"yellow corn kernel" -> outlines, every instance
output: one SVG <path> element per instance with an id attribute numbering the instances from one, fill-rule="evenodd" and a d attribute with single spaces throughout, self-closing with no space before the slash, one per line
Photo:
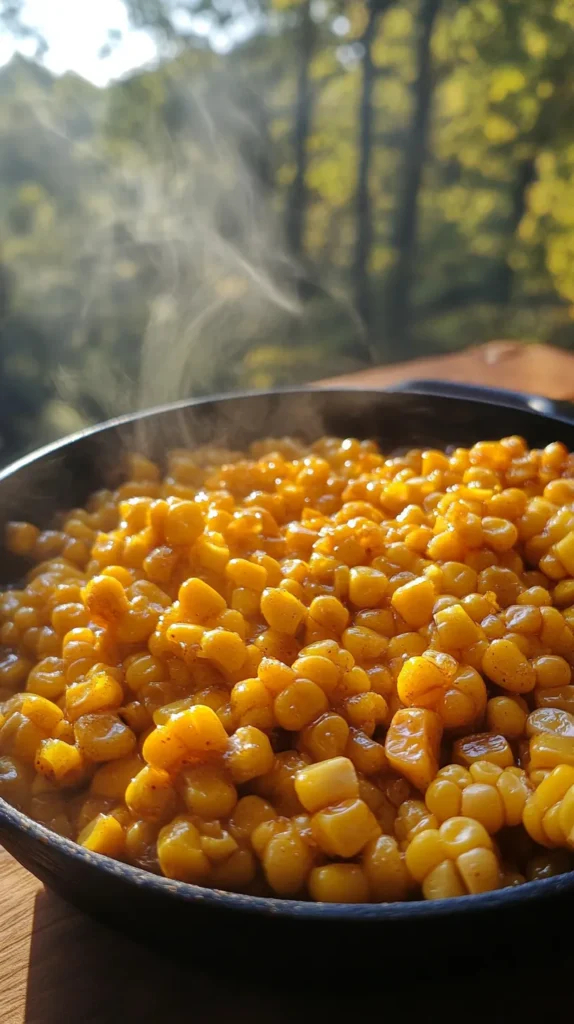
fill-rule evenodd
<path id="1" fill-rule="evenodd" d="M 270 693 L 274 695 L 278 694 L 294 681 L 296 677 L 294 670 L 277 659 L 271 658 L 263 657 L 259 663 L 257 670 L 257 674 L 259 679 Z"/>
<path id="2" fill-rule="evenodd" d="M 331 856 L 349 858 L 357 855 L 367 843 L 380 835 L 380 828 L 373 814 L 363 800 L 357 797 L 325 808 L 314 813 L 311 819 L 311 827 L 314 840 L 322 851 Z"/>
<path id="3" fill-rule="evenodd" d="M 96 576 L 88 582 L 83 592 L 83 598 L 85 606 L 93 620 L 108 624 L 118 622 L 127 611 L 129 607 L 129 602 L 124 588 L 118 580 L 108 575 Z"/>
<path id="4" fill-rule="evenodd" d="M 405 584 L 394 591 L 391 602 L 393 607 L 409 626 L 416 629 L 427 624 L 431 620 L 433 606 L 436 599 L 436 594 L 434 586 L 431 580 L 425 577 L 419 577 Z"/>
<path id="5" fill-rule="evenodd" d="M 261 598 L 261 611 L 270 628 L 279 632 L 294 636 L 305 616 L 306 610 L 302 602 L 287 591 L 268 587 L 263 592 Z"/>
<path id="6" fill-rule="evenodd" d="M 385 739 L 385 750 L 390 765 L 407 779 L 418 789 L 424 792 L 437 773 L 439 749 L 442 736 L 442 724 L 438 715 L 430 710 L 412 707 L 398 710 L 393 717 Z"/>
<path id="7" fill-rule="evenodd" d="M 484 674 L 500 687 L 515 693 L 525 693 L 533 689 L 536 684 L 536 674 L 535 670 L 515 644 L 508 640 L 502 639 L 496 639 L 491 642 L 483 658 L 482 666 Z"/>
<path id="8" fill-rule="evenodd" d="M 420 883 L 440 864 L 446 859 L 448 855 L 444 847 L 439 830 L 432 828 L 428 828 L 417 833 L 408 844 L 405 855 L 406 867 L 413 878 Z"/>
<path id="9" fill-rule="evenodd" d="M 342 716 L 334 712 L 328 711 L 302 730 L 300 737 L 301 746 L 317 761 L 329 760 L 329 759 L 344 755 L 349 735 L 349 725 Z"/>
<path id="10" fill-rule="evenodd" d="M 384 653 L 387 647 L 387 639 L 369 628 L 352 626 L 346 629 L 342 636 L 342 642 L 344 647 L 352 656 L 356 662 L 368 662 L 380 658 Z"/>
<path id="11" fill-rule="evenodd" d="M 517 739 L 524 734 L 526 727 L 528 708 L 524 701 L 519 697 L 502 696 L 492 698 L 488 701 L 486 709 L 486 719 L 488 727 L 491 732 L 500 734 L 508 739 Z"/>
<path id="12" fill-rule="evenodd" d="M 228 743 L 228 736 L 216 713 L 209 706 L 198 704 L 180 713 L 172 716 L 163 728 L 168 736 L 174 738 L 183 744 L 189 756 L 203 760 L 222 754 L 226 751 Z"/>
<path id="13" fill-rule="evenodd" d="M 396 840 L 390 835 L 381 835 L 367 845 L 363 852 L 362 863 L 369 887 L 371 898 L 377 902 L 394 902 L 406 899 L 410 885 L 409 877 L 404 858 L 400 852 Z"/>
<path id="14" fill-rule="evenodd" d="M 349 621 L 349 612 L 337 597 L 329 595 L 319 595 L 312 600 L 308 610 L 308 621 L 320 627 L 337 636 L 342 634 Z"/>
<path id="15" fill-rule="evenodd" d="M 263 566 L 242 558 L 233 558 L 228 563 L 226 567 L 226 575 L 233 583 L 235 587 L 247 588 L 258 593 L 262 592 L 266 588 L 268 574 L 267 569 Z"/>
<path id="16" fill-rule="evenodd" d="M 408 658 L 404 663 L 400 671 L 397 682 L 397 690 L 399 698 L 405 705 L 436 709 L 442 700 L 449 683 L 449 678 L 434 661 L 423 656 Z"/>
<path id="17" fill-rule="evenodd" d="M 244 726 L 237 729 L 229 739 L 226 757 L 226 762 L 233 780 L 236 786 L 266 774 L 272 770 L 274 761 L 274 754 L 268 736 L 259 729 L 253 726 Z"/>
<path id="18" fill-rule="evenodd" d="M 456 864 L 450 860 L 443 860 L 432 869 L 425 877 L 422 883 L 422 890 L 424 898 L 428 900 L 450 898 L 454 898 L 465 894 L 465 888 Z"/>
<path id="19" fill-rule="evenodd" d="M 372 692 L 367 692 L 352 696 L 346 699 L 342 705 L 342 709 L 349 724 L 361 730 L 369 736 L 373 735 L 376 727 L 386 722 L 389 716 L 387 703 L 382 695 Z"/>
<path id="20" fill-rule="evenodd" d="M 541 733 L 532 737 L 530 741 L 530 765 L 532 769 L 545 768 L 554 768 L 560 765 L 574 766 L 574 738 L 567 736 L 549 733 Z"/>
<path id="21" fill-rule="evenodd" d="M 504 806 L 501 798 L 496 788 L 491 785 L 479 783 L 472 783 L 462 791 L 461 800 L 461 812 L 462 816 L 473 818 L 484 826 L 489 834 L 493 834 L 501 829 L 505 822 Z"/>
<path id="22" fill-rule="evenodd" d="M 308 887 L 312 899 L 318 902 L 335 903 L 363 903 L 369 901 L 369 887 L 366 875 L 360 865 L 356 864 L 333 863 L 312 869 L 309 879 Z"/>
<path id="23" fill-rule="evenodd" d="M 5 531 L 5 541 L 7 549 L 14 554 L 23 556 L 32 554 L 36 545 L 40 532 L 38 528 L 29 523 L 25 522 L 12 521 L 7 523 Z"/>
<path id="24" fill-rule="evenodd" d="M 42 741 L 36 753 L 35 764 L 36 771 L 49 781 L 62 786 L 74 785 L 81 779 L 84 768 L 84 762 L 78 749 L 60 739 L 49 738 Z"/>
<path id="25" fill-rule="evenodd" d="M 467 766 L 478 760 L 485 760 L 502 768 L 514 765 L 514 758 L 510 747 L 505 737 L 499 734 L 487 733 L 469 735 L 454 742 L 453 747 L 453 760 L 459 764 Z"/>
<path id="26" fill-rule="evenodd" d="M 199 578 L 193 577 L 182 583 L 178 593 L 178 597 L 183 618 L 193 621 L 203 622 L 222 613 L 226 607 L 226 602 L 216 590 Z"/>
<path id="27" fill-rule="evenodd" d="M 382 772 L 387 766 L 387 759 L 384 746 L 374 740 L 365 732 L 358 728 L 352 728 L 343 752 L 353 763 L 357 771 L 367 776 Z"/>
<path id="28" fill-rule="evenodd" d="M 475 623 L 465 609 L 460 604 L 456 604 L 434 613 L 434 618 L 437 628 L 438 637 L 442 649 L 448 651 L 462 650 L 476 642 L 479 638 L 479 630 Z"/>
<path id="29" fill-rule="evenodd" d="M 543 655 L 533 660 L 533 665 L 536 675 L 536 686 L 542 689 L 553 688 L 562 688 L 569 685 L 571 681 L 571 668 L 567 661 L 562 657 L 555 655 Z"/>
<path id="30" fill-rule="evenodd" d="M 232 812 L 237 800 L 237 791 L 226 770 L 222 766 L 210 765 L 199 765 L 185 770 L 182 775 L 181 782 L 181 792 L 187 808 L 190 814 L 213 820 L 226 817 Z"/>
<path id="31" fill-rule="evenodd" d="M 329 806 L 358 798 L 358 781 L 355 767 L 347 757 L 335 757 L 309 766 L 298 771 L 295 777 L 295 791 L 302 805 L 310 814 Z"/>
<path id="32" fill-rule="evenodd" d="M 180 815 L 161 829 L 157 841 L 157 852 L 160 868 L 165 877 L 202 885 L 210 873 L 210 861 L 201 848 L 201 836 L 197 828 L 187 816 Z"/>
<path id="33" fill-rule="evenodd" d="M 119 708 L 123 702 L 124 696 L 122 686 L 114 677 L 104 671 L 84 680 L 76 682 L 67 687 L 65 698 L 66 714 L 69 721 L 73 722 L 83 715 L 108 710 Z"/>
<path id="34" fill-rule="evenodd" d="M 90 783 L 90 793 L 95 796 L 122 801 L 127 787 L 142 767 L 142 760 L 137 754 L 129 757 L 114 760 L 107 764 L 102 764 L 95 772 Z"/>
<path id="35" fill-rule="evenodd" d="M 334 693 L 341 679 L 341 669 L 328 658 L 320 655 L 305 654 L 295 660 L 292 666 L 292 670 L 296 678 L 308 679 L 316 683 L 329 697 Z"/>
<path id="36" fill-rule="evenodd" d="M 360 609 L 377 607 L 385 596 L 388 586 L 388 580 L 385 574 L 376 569 L 365 566 L 357 566 L 349 570 L 349 599 L 354 606 Z"/>
<path id="37" fill-rule="evenodd" d="M 213 630 L 208 630 L 203 633 L 201 639 L 201 649 L 204 656 L 213 662 L 225 672 L 234 673 L 239 671 L 245 663 L 247 656 L 247 648 L 237 633 L 218 628 Z"/>
<path id="38" fill-rule="evenodd" d="M 231 705 L 234 717 L 238 724 L 242 726 L 252 725 L 262 729 L 269 729 L 274 725 L 273 696 L 264 684 L 258 678 L 250 678 L 235 684 L 231 692 Z"/>
<path id="39" fill-rule="evenodd" d="M 448 818 L 461 815 L 462 789 L 453 781 L 447 778 L 437 776 L 430 784 L 425 794 L 425 802 L 428 809 L 437 819 L 440 824 Z"/>
<path id="40" fill-rule="evenodd" d="M 136 739 L 135 735 L 116 714 L 110 711 L 83 715 L 74 722 L 74 734 L 76 743 L 83 756 L 89 761 L 101 762 L 126 757 L 132 754 L 136 745 Z"/>
<path id="41" fill-rule="evenodd" d="M 258 796 L 250 795 L 240 798 L 235 807 L 229 822 L 229 827 L 232 834 L 238 841 L 242 842 L 249 839 L 254 830 L 262 823 L 274 820 L 277 816 L 276 811 L 270 803 Z"/>
<path id="42" fill-rule="evenodd" d="M 289 831 L 280 833 L 272 837 L 266 846 L 263 858 L 263 865 L 266 878 L 273 891 L 282 896 L 294 896 L 303 888 L 313 865 L 313 856 L 310 848 L 301 838 L 294 828 Z"/>
<path id="43" fill-rule="evenodd" d="M 124 831 L 121 825 L 113 815 L 99 814 L 96 818 L 83 828 L 78 836 L 77 843 L 91 852 L 97 853 L 116 858 L 123 854 L 125 842 Z"/>
<path id="44" fill-rule="evenodd" d="M 49 656 L 38 662 L 29 673 L 26 685 L 27 692 L 34 693 L 51 701 L 56 701 L 65 691 L 66 687 L 65 664 L 63 660 L 57 657 Z"/>
<path id="45" fill-rule="evenodd" d="M 499 865 L 495 853 L 491 850 L 480 848 L 476 848 L 467 851 L 456 858 L 456 865 L 468 892 L 474 894 L 493 890 L 499 888 L 501 883 L 501 875 Z"/>
<path id="46" fill-rule="evenodd" d="M 276 722 L 280 727 L 289 731 L 299 731 L 326 711 L 328 707 L 328 700 L 322 689 L 315 683 L 307 679 L 295 679 L 297 680 L 276 696 L 273 707 Z"/>
<path id="47" fill-rule="evenodd" d="M 152 822 L 161 822 L 169 819 L 175 810 L 176 796 L 169 774 L 163 770 L 146 765 L 130 780 L 125 789 L 125 801 L 129 809 L 136 817 Z"/>
<path id="48" fill-rule="evenodd" d="M 164 524 L 165 540 L 168 546 L 189 545 L 194 543 L 203 531 L 204 527 L 203 517 L 200 508 L 196 502 L 185 500 L 174 502 L 167 509 Z"/>
<path id="49" fill-rule="evenodd" d="M 446 821 L 440 826 L 439 833 L 442 845 L 446 855 L 455 859 L 465 852 L 479 848 L 492 850 L 492 842 L 488 833 L 481 823 L 471 818 L 464 816 L 457 816 Z"/>
<path id="50" fill-rule="evenodd" d="M 549 733 L 574 739 L 574 715 L 557 708 L 540 708 L 528 715 L 525 728 L 526 733 L 529 737 L 542 733 Z"/>

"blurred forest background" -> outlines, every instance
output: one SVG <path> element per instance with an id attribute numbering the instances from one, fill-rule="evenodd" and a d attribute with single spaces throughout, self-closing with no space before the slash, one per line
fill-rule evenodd
<path id="1" fill-rule="evenodd" d="M 90 422 L 141 405 L 209 391 L 292 383 L 504 337 L 574 347 L 574 1 L 566 0 L 124 0 L 132 27 L 151 33 L 159 56 L 153 65 L 99 88 L 72 72 L 56 77 L 43 63 L 46 45 L 38 31 L 36 58 L 14 56 L 0 71 L 0 461 Z M 17 0 L 0 0 L 0 32 L 27 39 L 36 35 Z M 118 32 L 110 31 L 108 49 L 118 43 Z"/>

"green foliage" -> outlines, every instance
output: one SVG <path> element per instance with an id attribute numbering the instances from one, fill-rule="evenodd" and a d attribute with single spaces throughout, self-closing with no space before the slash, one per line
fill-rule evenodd
<path id="1" fill-rule="evenodd" d="M 234 387 L 268 387 L 318 378 L 388 360 L 463 347 L 499 336 L 574 345 L 574 13 L 569 0 L 370 0 L 217 0 L 125 0 L 134 25 L 156 33 L 159 64 L 100 90 L 71 73 L 56 79 L 38 62 L 15 58 L 0 74 L 0 459 L 93 420 L 151 402 Z M 11 33 L 30 34 L 20 3 L 0 1 L 0 21 Z M 214 38 L 227 40 L 226 54 L 208 44 Z M 362 166 L 368 191 L 359 203 Z"/>

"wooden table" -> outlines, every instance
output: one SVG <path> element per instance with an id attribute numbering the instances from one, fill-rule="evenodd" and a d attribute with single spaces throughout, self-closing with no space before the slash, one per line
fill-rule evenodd
<path id="1" fill-rule="evenodd" d="M 574 967 L 574 954 L 566 964 L 562 958 L 554 970 L 539 967 L 539 947 L 552 946 L 553 936 L 537 936 L 534 920 L 531 935 L 516 936 L 524 951 L 523 966 L 496 965 L 462 981 L 448 973 L 448 954 L 445 950 L 445 976 L 425 980 L 398 995 L 392 993 L 392 980 L 385 971 L 383 951 L 380 977 L 375 985 L 364 977 L 344 978 L 344 969 L 312 990 L 301 991 L 295 978 L 279 974 L 274 983 L 266 985 L 258 969 L 255 949 L 253 978 L 238 979 L 227 974 L 224 962 L 213 974 L 172 964 L 107 929 L 65 904 L 0 849 L 0 1024 L 137 1024 L 169 1024 L 181 1021 L 216 1024 L 225 1021 L 273 1024 L 315 1024 L 378 1015 L 390 1007 L 408 1020 L 464 1017 L 464 1024 L 552 1019 L 553 1024 L 571 1019 L 570 969 Z M 502 358 L 495 374 L 499 386 L 517 387 L 516 359 Z M 565 378 L 547 366 L 547 393 L 562 398 L 574 377 Z M 411 376 L 442 376 L 435 366 L 414 372 L 411 363 L 388 369 L 394 380 Z M 378 387 L 393 381 L 385 379 L 385 370 L 372 370 L 368 380 L 339 378 L 336 382 Z M 406 950 L 415 974 L 424 963 L 424 950 Z M 457 362 L 454 372 L 447 366 L 444 376 L 462 373 Z M 470 368 L 467 379 L 481 382 Z"/>

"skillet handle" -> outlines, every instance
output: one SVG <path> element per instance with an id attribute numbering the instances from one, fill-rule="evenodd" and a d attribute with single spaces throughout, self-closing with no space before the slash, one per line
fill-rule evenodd
<path id="1" fill-rule="evenodd" d="M 448 381 L 429 379 L 414 379 L 402 381 L 393 386 L 392 390 L 431 396 L 460 398 L 497 404 L 523 411 L 535 412 L 542 415 L 574 423 L 574 403 L 510 390 Z"/>

